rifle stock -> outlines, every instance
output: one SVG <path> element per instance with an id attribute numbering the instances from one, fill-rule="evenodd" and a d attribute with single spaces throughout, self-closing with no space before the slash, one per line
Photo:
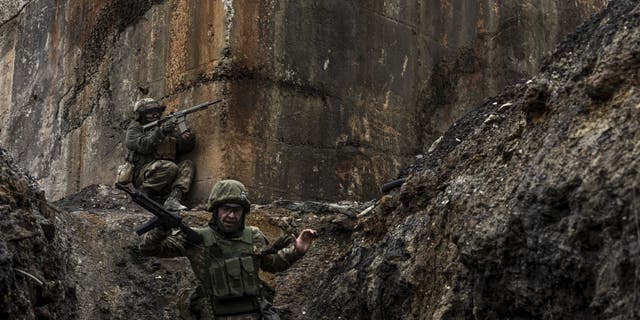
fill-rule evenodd
<path id="1" fill-rule="evenodd" d="M 163 224 L 171 227 L 172 228 L 180 228 L 185 234 L 189 242 L 198 244 L 202 242 L 202 236 L 195 231 L 182 223 L 182 219 L 178 216 L 172 213 L 143 193 L 134 188 L 130 188 L 120 183 L 115 183 L 117 188 L 127 193 L 131 197 L 134 202 L 154 215 L 154 217 L 145 223 L 135 228 L 137 235 L 141 235 Z"/>

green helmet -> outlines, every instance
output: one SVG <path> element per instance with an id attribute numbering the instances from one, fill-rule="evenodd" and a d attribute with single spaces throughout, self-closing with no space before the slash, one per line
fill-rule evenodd
<path id="1" fill-rule="evenodd" d="M 207 209 L 209 211 L 214 211 L 214 209 L 225 203 L 232 203 L 239 204 L 243 207 L 245 215 L 249 213 L 250 209 L 250 202 L 248 198 L 248 192 L 244 185 L 240 182 L 235 180 L 222 180 L 215 184 L 212 189 L 208 200 Z"/>
<path id="2" fill-rule="evenodd" d="M 134 112 L 138 118 L 139 117 L 144 113 L 150 110 L 159 109 L 162 113 L 166 108 L 166 107 L 158 102 L 158 101 L 152 98 L 145 98 L 138 100 L 134 105 Z"/>

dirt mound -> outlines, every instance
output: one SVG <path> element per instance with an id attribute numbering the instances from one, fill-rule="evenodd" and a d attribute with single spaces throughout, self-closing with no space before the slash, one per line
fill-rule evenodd
<path id="1" fill-rule="evenodd" d="M 61 199 L 53 203 L 53 204 L 61 209 L 69 211 L 96 210 L 105 210 L 117 212 L 129 212 L 127 211 L 141 212 L 139 207 L 132 202 L 126 194 L 106 185 L 90 185 L 77 193 Z"/>
<path id="2" fill-rule="evenodd" d="M 64 319 L 73 317 L 76 297 L 68 261 L 67 242 L 65 235 L 58 232 L 55 210 L 47 204 L 43 193 L 34 180 L 15 165 L 4 149 L 0 149 L 0 319 Z"/>
<path id="3" fill-rule="evenodd" d="M 610 1 L 608 7 L 563 42 L 542 68 L 541 74 L 524 83 L 513 86 L 463 117 L 420 160 L 409 173 L 409 179 L 395 195 L 383 198 L 367 219 L 359 222 L 351 239 L 351 252 L 324 272 L 323 285 L 309 306 L 311 314 L 320 319 L 469 319 L 630 319 L 640 317 L 640 298 L 637 293 L 640 270 L 639 250 L 640 226 L 638 211 L 640 159 L 640 4 L 636 1 Z"/>

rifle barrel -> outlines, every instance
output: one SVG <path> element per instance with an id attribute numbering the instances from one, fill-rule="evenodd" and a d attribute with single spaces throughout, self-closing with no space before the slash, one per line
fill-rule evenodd
<path id="1" fill-rule="evenodd" d="M 222 101 L 222 99 L 218 99 L 218 100 L 202 103 L 198 105 L 191 107 L 181 111 L 178 111 L 174 113 L 172 113 L 173 117 L 181 116 L 184 115 L 198 111 L 202 109 L 206 108 L 211 105 L 216 104 Z"/>
<path id="2" fill-rule="evenodd" d="M 168 120 L 175 118 L 181 117 L 191 113 L 199 111 L 208 107 L 211 105 L 219 103 L 223 101 L 223 99 L 219 99 L 213 101 L 205 102 L 189 108 L 180 111 L 174 112 L 160 119 L 147 124 L 143 125 L 143 129 L 146 130 L 162 123 Z"/>

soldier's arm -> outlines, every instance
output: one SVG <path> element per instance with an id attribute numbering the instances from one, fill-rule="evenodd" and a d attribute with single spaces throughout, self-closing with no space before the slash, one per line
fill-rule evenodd
<path id="1" fill-rule="evenodd" d="M 142 241 L 139 247 L 142 254 L 148 256 L 153 256 L 165 258 L 168 258 L 180 256 L 184 256 L 187 247 L 185 238 L 183 236 L 181 232 L 174 235 L 170 235 L 171 231 L 163 228 L 156 228 L 143 235 Z"/>
<path id="2" fill-rule="evenodd" d="M 163 141 L 164 135 L 159 125 L 150 130 L 146 132 L 142 129 L 142 126 L 135 124 L 131 124 L 127 129 L 125 141 L 126 147 L 130 150 L 137 152 L 141 154 L 149 154 L 153 152 L 155 148 L 159 143 Z"/>
<path id="3" fill-rule="evenodd" d="M 284 271 L 304 255 L 297 252 L 292 244 L 288 247 L 281 249 L 275 253 L 264 255 L 261 258 L 261 267 L 264 271 L 272 273 Z M 261 250 L 266 247 L 266 240 L 260 229 L 254 229 L 254 244 Z"/>
<path id="4" fill-rule="evenodd" d="M 192 151 L 195 146 L 195 134 L 191 131 L 189 131 L 188 137 L 186 140 L 183 135 L 177 134 L 176 136 L 177 140 L 177 144 L 176 151 L 179 154 L 187 153 L 191 151 Z"/>

